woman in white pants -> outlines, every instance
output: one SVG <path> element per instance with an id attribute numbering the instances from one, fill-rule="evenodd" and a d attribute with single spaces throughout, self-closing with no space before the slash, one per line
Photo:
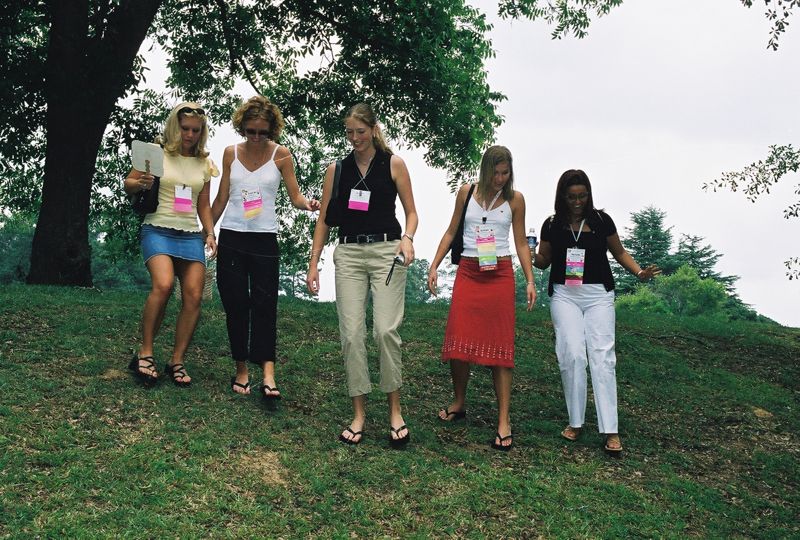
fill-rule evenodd
<path id="1" fill-rule="evenodd" d="M 618 263 L 645 282 L 661 272 L 654 264 L 642 269 L 621 244 L 614 222 L 606 212 L 594 208 L 590 180 L 582 170 L 567 170 L 559 179 L 555 201 L 555 214 L 546 220 L 541 229 L 541 240 L 538 252 L 534 257 L 534 265 L 543 270 L 552 264 L 548 289 L 551 299 L 551 311 L 556 337 L 556 349 L 570 422 L 560 434 L 570 441 L 577 441 L 584 423 L 587 394 L 587 363 L 591 374 L 599 432 L 605 435 L 605 451 L 616 454 L 623 450 L 618 431 L 615 341 L 614 282 L 606 251 L 610 251 Z"/>

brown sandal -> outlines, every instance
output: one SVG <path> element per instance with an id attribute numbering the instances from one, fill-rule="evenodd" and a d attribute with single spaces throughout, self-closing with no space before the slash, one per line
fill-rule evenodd
<path id="1" fill-rule="evenodd" d="M 563 438 L 573 442 L 577 441 L 581 433 L 581 428 L 575 428 L 569 425 L 564 428 L 564 430 L 560 433 Z"/>
<path id="2" fill-rule="evenodd" d="M 623 449 L 620 438 L 618 434 L 611 434 L 606 436 L 605 440 L 604 449 L 608 454 L 617 455 L 621 453 Z M 610 443 L 616 443 L 612 445 Z"/>

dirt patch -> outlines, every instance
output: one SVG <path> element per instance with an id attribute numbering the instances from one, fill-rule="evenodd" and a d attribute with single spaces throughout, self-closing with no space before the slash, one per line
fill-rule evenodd
<path id="1" fill-rule="evenodd" d="M 265 484 L 285 486 L 288 485 L 286 470 L 282 464 L 278 453 L 264 450 L 254 450 L 248 452 L 240 458 L 239 465 L 244 475 L 248 476 L 252 475 L 259 479 L 259 481 Z"/>
<path id="2" fill-rule="evenodd" d="M 128 372 L 117 369 L 111 368 L 102 373 L 99 378 L 103 380 L 116 380 L 126 378 L 128 377 Z"/>

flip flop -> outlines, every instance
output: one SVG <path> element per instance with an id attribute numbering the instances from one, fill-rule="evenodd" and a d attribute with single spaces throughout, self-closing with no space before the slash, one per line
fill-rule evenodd
<path id="1" fill-rule="evenodd" d="M 403 437 L 399 438 L 399 432 L 405 429 L 407 430 L 407 426 L 405 424 L 397 428 L 390 428 L 389 440 L 390 444 L 393 448 L 401 448 L 407 444 L 410 440 L 410 431 Z M 393 432 L 398 438 L 391 437 Z"/>
<path id="2" fill-rule="evenodd" d="M 466 410 L 458 411 L 451 411 L 447 408 L 441 410 L 439 411 L 445 413 L 445 418 L 438 417 L 440 421 L 445 422 L 451 422 L 457 420 L 466 419 Z"/>
<path id="3" fill-rule="evenodd" d="M 350 439 L 347 438 L 342 434 L 339 435 L 339 440 L 349 445 L 357 445 L 363 440 L 364 436 L 364 430 L 357 431 L 353 431 L 350 427 L 346 427 L 344 431 L 348 432 L 352 435 Z M 356 438 L 354 437 L 359 437 L 358 440 L 352 440 Z"/>
<path id="4" fill-rule="evenodd" d="M 561 435 L 563 438 L 573 442 L 577 441 L 581 433 L 581 428 L 575 428 L 568 425 L 562 430 Z"/>
<path id="5" fill-rule="evenodd" d="M 270 401 L 275 400 L 281 400 L 281 394 L 273 394 L 269 393 L 279 391 L 277 387 L 272 387 L 266 384 L 262 384 L 261 391 L 263 399 Z"/>
<path id="6" fill-rule="evenodd" d="M 236 377 L 231 377 L 231 391 L 238 395 L 248 395 L 251 386 L 249 381 L 243 384 L 236 382 Z M 236 389 L 237 387 L 242 389 L 244 392 L 237 392 Z"/>
<path id="7" fill-rule="evenodd" d="M 496 435 L 496 439 L 499 439 L 499 444 L 494 441 L 496 440 L 491 440 L 491 447 L 496 450 L 503 451 L 510 451 L 513 445 L 513 434 L 509 434 L 508 436 L 502 437 L 497 431 Z M 511 438 L 511 444 L 507 445 L 503 445 L 502 442 Z"/>

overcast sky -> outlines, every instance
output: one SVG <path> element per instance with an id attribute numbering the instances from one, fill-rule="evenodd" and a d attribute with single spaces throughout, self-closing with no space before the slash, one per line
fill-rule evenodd
<path id="1" fill-rule="evenodd" d="M 641 3 L 630 0 L 592 24 L 587 39 L 550 40 L 550 28 L 543 23 L 498 20 L 495 1 L 475 2 L 495 25 L 490 35 L 497 56 L 487 62 L 490 86 L 508 97 L 498 108 L 505 121 L 497 133 L 497 143 L 507 146 L 513 154 L 516 186 L 527 200 L 527 226 L 539 227 L 552 212 L 555 186 L 560 173 L 569 168 L 583 168 L 592 180 L 595 204 L 612 215 L 623 235 L 631 213 L 652 205 L 666 212 L 676 245 L 681 233 L 703 236 L 723 256 L 717 267 L 722 273 L 742 276 L 735 286 L 744 302 L 784 325 L 800 327 L 800 282 L 786 279 L 783 261 L 799 254 L 798 219 L 784 220 L 783 209 L 799 197 L 793 193 L 800 175 L 792 174 L 756 203 L 749 203 L 741 193 L 704 193 L 700 186 L 725 171 L 737 170 L 766 156 L 769 144 L 800 144 L 800 74 L 797 67 L 800 56 L 800 20 L 794 18 L 776 53 L 765 48 L 770 34 L 762 3 L 748 10 L 737 0 L 650 0 Z M 421 152 L 403 149 L 398 152 L 409 165 L 420 221 L 415 243 L 417 257 L 431 259 L 450 218 L 454 198 L 445 185 L 446 174 L 425 165 Z M 240 140 L 228 126 L 219 126 L 208 147 L 219 164 L 224 147 Z M 323 269 L 321 299 L 333 300 L 333 267 L 329 262 Z M 243 86 L 243 98 L 253 93 Z"/>

